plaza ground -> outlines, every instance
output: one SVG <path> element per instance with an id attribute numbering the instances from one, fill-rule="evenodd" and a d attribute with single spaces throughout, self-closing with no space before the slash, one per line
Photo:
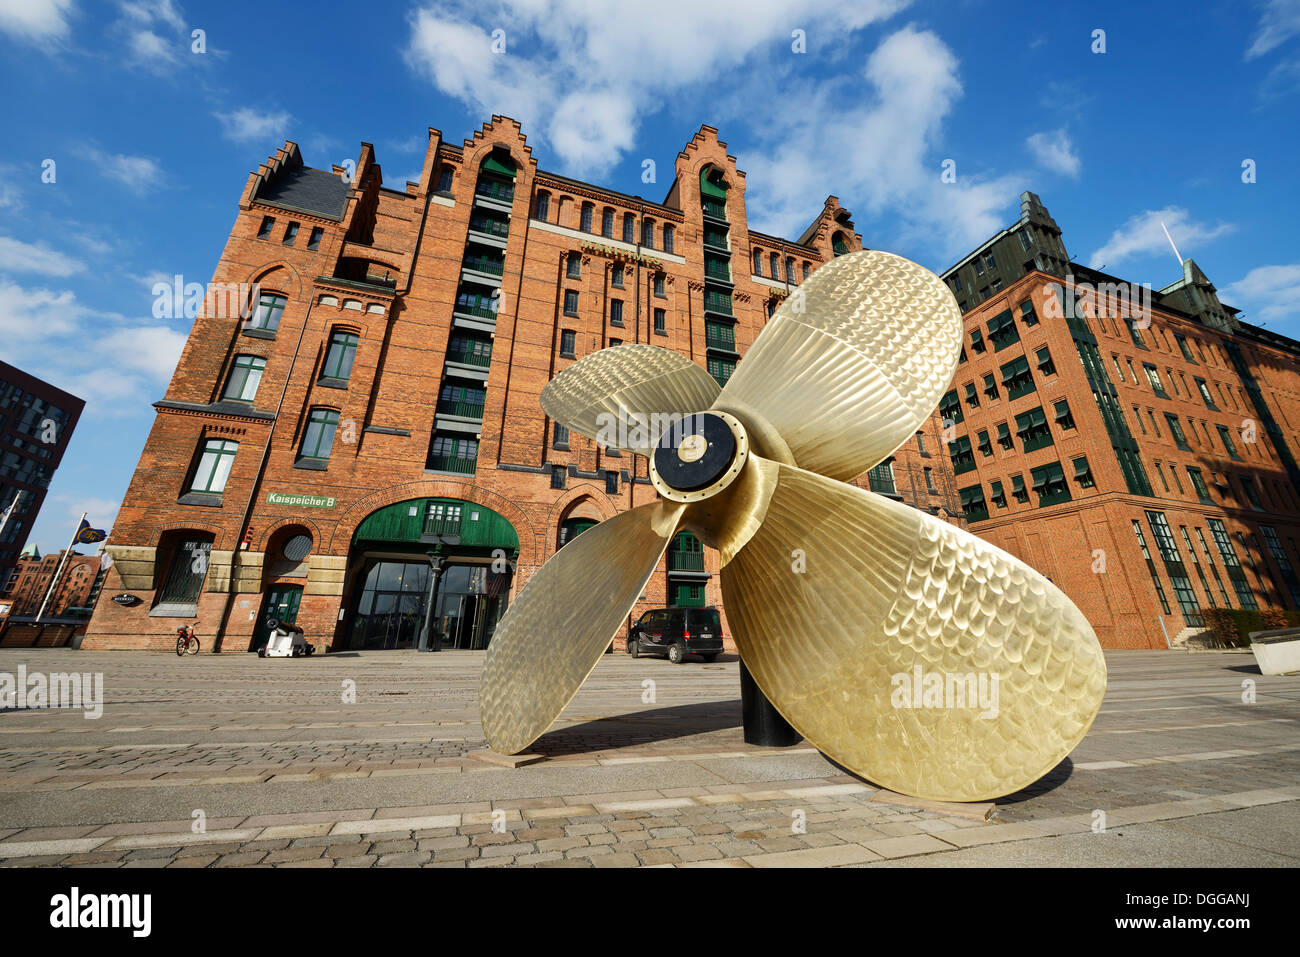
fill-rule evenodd
<path id="1" fill-rule="evenodd" d="M 1300 853 L 1300 676 L 1261 677 L 1250 653 L 1107 652 L 1110 683 L 1104 707 L 1088 737 L 1062 765 L 1034 786 L 997 802 L 986 820 L 981 808 L 929 806 L 883 792 L 843 772 L 805 743 L 781 750 L 744 745 L 735 656 L 710 664 L 607 655 L 554 727 L 532 749 L 546 760 L 520 768 L 501 768 L 471 755 L 485 747 L 476 709 L 481 652 L 370 652 L 300 659 L 1 649 L 0 672 L 103 672 L 106 704 L 96 721 L 71 708 L 0 711 L 0 866 L 180 867 L 267 866 L 1061 866 L 1296 866 Z M 1243 682 L 1254 682 L 1254 703 L 1243 701 Z M 647 678 L 653 682 L 654 704 L 643 703 Z"/>

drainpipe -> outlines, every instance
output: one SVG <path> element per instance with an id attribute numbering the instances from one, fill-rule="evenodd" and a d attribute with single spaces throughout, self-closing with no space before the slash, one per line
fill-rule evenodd
<path id="1" fill-rule="evenodd" d="M 236 546 L 232 555 L 230 570 L 230 581 L 222 615 L 218 622 L 216 633 L 213 640 L 213 654 L 220 651 L 234 599 L 237 567 L 241 557 L 244 532 L 248 525 L 265 472 L 275 431 L 280 421 L 280 416 L 305 333 L 316 298 L 314 292 L 303 320 L 275 413 L 252 486 L 238 529 Z"/>

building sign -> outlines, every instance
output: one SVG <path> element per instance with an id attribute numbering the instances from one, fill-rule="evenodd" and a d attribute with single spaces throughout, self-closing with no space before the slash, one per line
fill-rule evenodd
<path id="1" fill-rule="evenodd" d="M 131 607 L 140 603 L 142 599 L 132 594 L 123 593 L 115 596 L 110 600 L 117 604 L 126 607 Z"/>
<path id="2" fill-rule="evenodd" d="M 585 251 L 612 258 L 633 261 L 651 268 L 662 268 L 662 260 L 649 256 L 626 251 L 605 245 L 583 240 L 580 247 Z"/>
<path id="3" fill-rule="evenodd" d="M 281 505 L 320 508 L 335 508 L 336 498 L 301 494 L 270 492 L 267 496 L 266 504 L 271 505 Z"/>

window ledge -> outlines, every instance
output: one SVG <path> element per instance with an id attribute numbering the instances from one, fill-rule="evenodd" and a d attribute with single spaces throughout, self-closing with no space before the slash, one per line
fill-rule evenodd
<path id="1" fill-rule="evenodd" d="M 189 491 L 178 498 L 178 504 L 216 507 L 221 508 L 223 501 L 223 493 Z"/>
<path id="2" fill-rule="evenodd" d="M 327 470 L 328 464 L 328 460 L 309 458 L 299 458 L 294 463 L 293 467 L 299 469 L 323 471 Z"/>
<path id="3" fill-rule="evenodd" d="M 347 390 L 349 384 L 349 380 L 335 377 L 322 376 L 317 380 L 317 384 L 322 387 Z"/>
<path id="4" fill-rule="evenodd" d="M 276 331 L 254 328 L 246 328 L 241 330 L 241 335 L 247 336 L 253 338 L 268 340 L 274 340 L 276 337 Z"/>
<path id="5" fill-rule="evenodd" d="M 171 618 L 197 618 L 197 603 L 164 602 L 159 604 L 148 612 L 148 617 Z"/>

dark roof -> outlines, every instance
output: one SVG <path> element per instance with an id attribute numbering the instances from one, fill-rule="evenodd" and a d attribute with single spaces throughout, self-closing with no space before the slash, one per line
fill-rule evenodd
<path id="1" fill-rule="evenodd" d="M 260 201 L 284 206 L 336 220 L 342 219 L 348 193 L 348 185 L 340 175 L 303 166 L 283 168 L 272 181 L 263 185 L 256 198 Z"/>

